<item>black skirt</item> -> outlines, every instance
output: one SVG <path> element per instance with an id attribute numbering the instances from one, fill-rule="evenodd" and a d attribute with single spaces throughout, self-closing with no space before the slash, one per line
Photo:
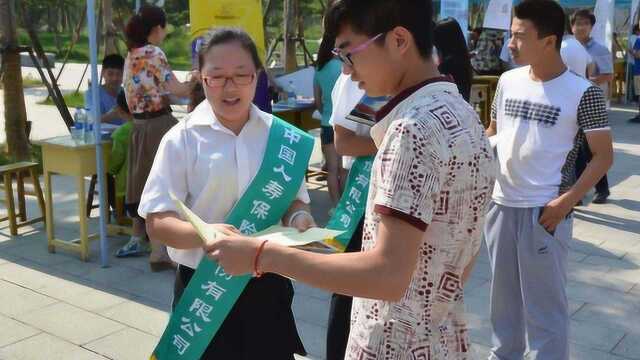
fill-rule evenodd
<path id="1" fill-rule="evenodd" d="M 258 359 L 273 360 L 294 360 L 293 354 L 307 355 L 298 334 L 291 306 L 293 301 L 294 291 L 291 282 L 287 279 L 277 275 L 266 274 L 260 278 L 255 278 L 250 281 L 231 311 L 216 334 L 201 358 L 207 360 L 254 360 Z M 195 271 L 188 267 L 180 265 L 176 274 L 173 306 L 175 307 Z"/>

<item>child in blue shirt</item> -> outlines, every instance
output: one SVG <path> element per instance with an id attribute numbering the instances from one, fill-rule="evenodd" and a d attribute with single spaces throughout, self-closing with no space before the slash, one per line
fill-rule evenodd
<path id="1" fill-rule="evenodd" d="M 116 54 L 112 54 L 104 57 L 102 64 L 101 77 L 105 83 L 99 86 L 99 94 L 101 121 L 103 123 L 109 123 L 119 125 L 126 123 L 126 120 L 122 118 L 118 110 L 117 97 L 122 88 L 123 79 L 124 59 L 121 55 Z M 91 86 L 85 94 L 85 108 L 90 109 L 92 102 Z"/>

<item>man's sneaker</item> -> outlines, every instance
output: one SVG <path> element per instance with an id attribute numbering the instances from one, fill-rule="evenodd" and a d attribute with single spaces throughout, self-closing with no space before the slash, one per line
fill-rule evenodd
<path id="1" fill-rule="evenodd" d="M 116 252 L 115 256 L 119 258 L 141 256 L 146 254 L 150 252 L 149 246 L 147 241 L 145 241 L 143 237 L 132 236 L 129 242 L 126 244 Z"/>
<path id="2" fill-rule="evenodd" d="M 631 123 L 640 123 L 640 115 L 637 116 L 628 120 Z"/>
<path id="3" fill-rule="evenodd" d="M 602 194 L 598 193 L 592 201 L 592 203 L 597 204 L 603 204 L 607 203 L 607 201 L 609 194 Z"/>

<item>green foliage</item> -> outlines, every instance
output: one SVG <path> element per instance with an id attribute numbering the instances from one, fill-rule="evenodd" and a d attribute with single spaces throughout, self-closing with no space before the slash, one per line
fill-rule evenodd
<path id="1" fill-rule="evenodd" d="M 165 2 L 164 8 L 167 15 L 167 19 L 170 24 L 179 25 L 186 24 L 190 22 L 188 9 L 189 5 L 189 0 L 169 0 Z"/>
<path id="2" fill-rule="evenodd" d="M 83 12 L 86 8 L 86 0 L 22 0 L 17 3 L 17 12 L 19 24 L 23 26 L 24 15 L 26 15 L 34 27 L 39 30 L 46 26 L 49 31 L 66 30 L 72 29 L 74 24 L 77 24 Z M 27 14 L 23 14 L 23 4 Z"/>
<path id="3" fill-rule="evenodd" d="M 321 26 L 323 14 L 321 0 L 300 0 L 299 5 L 299 9 L 305 29 L 305 38 L 310 39 L 319 39 L 322 35 L 322 26 Z M 283 33 L 283 0 L 272 0 L 271 10 L 265 20 L 265 24 L 267 43 L 272 39 Z M 263 9 L 269 0 L 263 0 Z"/>
<path id="4" fill-rule="evenodd" d="M 70 34 L 57 34 L 59 40 L 58 41 L 64 45 L 61 49 L 57 49 L 54 32 L 38 32 L 38 38 L 45 52 L 55 54 L 58 61 L 63 59 L 71 43 L 72 35 Z M 89 62 L 89 47 L 87 33 L 83 33 L 72 51 L 69 58 L 74 62 Z M 26 30 L 19 28 L 18 33 L 19 42 L 22 44 L 30 44 L 31 42 Z"/>
<path id="5" fill-rule="evenodd" d="M 189 31 L 184 27 L 172 27 L 165 40 L 162 45 L 162 48 L 166 55 L 173 69 L 180 70 L 191 70 L 191 43 Z"/>
<path id="6" fill-rule="evenodd" d="M 42 149 L 40 145 L 32 144 L 30 148 L 30 160 L 39 164 L 36 170 L 39 175 L 43 173 Z M 4 152 L 0 152 L 0 166 L 11 164 L 16 162 L 16 160 L 11 158 L 8 154 Z"/>
<path id="7" fill-rule="evenodd" d="M 23 76 L 23 88 L 27 88 L 43 86 L 43 85 L 42 81 L 38 78 L 33 77 L 30 75 L 26 75 L 28 76 Z M 0 81 L 0 89 L 2 89 L 2 84 Z"/>
<path id="8" fill-rule="evenodd" d="M 80 92 L 76 93 L 74 92 L 63 95 L 65 102 L 66 106 L 71 108 L 84 107 L 84 92 Z M 41 105 L 55 105 L 52 99 L 48 98 L 38 103 Z"/>
<path id="9" fill-rule="evenodd" d="M 40 78 L 36 78 L 29 75 L 23 77 L 23 87 L 25 88 L 38 87 L 43 86 L 43 82 Z"/>
<path id="10" fill-rule="evenodd" d="M 86 8 L 86 0 L 20 0 L 24 2 L 29 16 L 38 32 L 39 38 L 46 52 L 55 53 L 58 62 L 63 60 L 72 41 L 73 33 Z M 189 21 L 189 0 L 166 0 L 165 8 L 170 26 L 170 31 L 162 46 L 173 68 L 177 70 L 189 70 L 191 66 L 191 51 L 189 30 L 186 25 Z M 300 11 L 305 29 L 305 36 L 307 48 L 313 55 L 318 50 L 318 40 L 322 35 L 322 24 L 323 6 L 328 0 L 299 0 Z M 271 0 L 271 10 L 265 20 L 265 37 L 267 46 L 283 32 L 283 0 Z M 122 29 L 128 19 L 132 15 L 134 0 L 112 0 L 114 20 L 117 28 Z M 79 40 L 70 54 L 69 61 L 84 63 L 89 62 L 89 47 L 85 24 Z M 19 43 L 25 45 L 30 44 L 30 40 L 23 26 L 19 31 Z M 124 53 L 126 49 L 122 33 L 118 45 L 120 50 Z M 262 0 L 264 9 L 269 0 Z M 22 9 L 18 9 L 21 26 L 21 15 Z M 103 55 L 102 50 L 98 56 L 99 60 Z M 101 0 L 96 0 L 96 4 L 100 4 Z"/>

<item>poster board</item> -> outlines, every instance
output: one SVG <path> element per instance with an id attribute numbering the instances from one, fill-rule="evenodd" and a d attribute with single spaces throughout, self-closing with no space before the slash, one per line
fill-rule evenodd
<path id="1" fill-rule="evenodd" d="M 491 0 L 488 5 L 484 17 L 483 28 L 486 28 L 500 30 L 510 30 L 511 22 L 512 0 Z"/>
<path id="2" fill-rule="evenodd" d="M 265 40 L 261 0 L 189 0 L 191 31 L 194 52 L 199 49 L 198 42 L 202 42 L 202 38 L 211 28 L 223 26 L 228 27 L 238 27 L 244 29 L 252 38 L 257 46 L 259 55 L 263 61 L 266 55 L 265 46 Z"/>

